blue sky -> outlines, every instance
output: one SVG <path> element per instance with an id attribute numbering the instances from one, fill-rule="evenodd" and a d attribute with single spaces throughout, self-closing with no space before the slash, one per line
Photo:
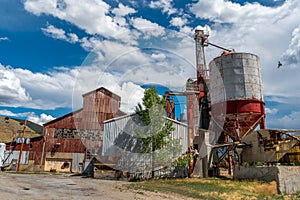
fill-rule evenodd
<path id="1" fill-rule="evenodd" d="M 0 0 L 0 70 L 0 115 L 29 119 L 40 124 L 65 114 L 81 107 L 82 100 L 81 95 L 102 85 L 122 96 L 122 111 L 131 112 L 136 104 L 141 100 L 144 90 L 140 85 L 151 84 L 158 84 L 181 92 L 188 77 L 195 77 L 195 55 L 193 33 L 196 26 L 209 26 L 211 32 L 209 40 L 213 43 L 242 52 L 254 53 L 260 57 L 262 78 L 267 115 L 267 128 L 300 129 L 300 85 L 298 79 L 300 75 L 300 24 L 299 19 L 300 2 L 296 0 L 268 0 L 248 1 L 234 0 L 230 1 L 218 0 L 149 0 L 84 0 L 24 0 L 20 1 Z M 208 62 L 221 53 L 219 49 L 208 47 L 206 53 Z M 278 59 L 284 64 L 281 68 L 277 68 Z"/>

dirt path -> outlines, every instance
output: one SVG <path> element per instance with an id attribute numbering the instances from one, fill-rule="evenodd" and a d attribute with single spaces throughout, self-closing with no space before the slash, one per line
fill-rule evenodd
<path id="1" fill-rule="evenodd" d="M 131 183 L 123 181 L 118 181 L 84 178 L 78 176 L 58 175 L 25 174 L 13 174 L 0 172 L 0 200 L 21 199 L 40 199 L 92 199 L 115 200 L 126 200 L 135 199 L 140 200 L 151 199 L 183 199 L 171 195 L 147 192 L 135 192 L 126 189 L 125 185 Z"/>

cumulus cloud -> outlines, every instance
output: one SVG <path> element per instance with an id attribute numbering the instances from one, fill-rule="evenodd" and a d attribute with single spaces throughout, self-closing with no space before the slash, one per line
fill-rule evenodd
<path id="1" fill-rule="evenodd" d="M 148 38 L 152 36 L 159 37 L 157 36 L 162 36 L 165 34 L 165 30 L 164 27 L 161 26 L 156 23 L 154 23 L 146 19 L 142 18 L 133 18 L 131 19 L 133 27 L 145 34 L 145 37 Z"/>
<path id="2" fill-rule="evenodd" d="M 155 1 L 151 1 L 149 5 L 150 8 L 157 9 L 162 9 L 162 13 L 167 13 L 169 15 L 173 14 L 177 12 L 177 9 L 173 8 L 172 2 L 174 1 L 172 0 L 159 0 Z"/>
<path id="3" fill-rule="evenodd" d="M 28 120 L 32 122 L 36 123 L 40 125 L 42 125 L 50 121 L 56 119 L 50 115 L 48 115 L 44 113 L 40 114 L 41 115 L 37 115 L 34 113 L 30 113 L 30 115 L 28 115 L 27 120 Z"/>
<path id="4" fill-rule="evenodd" d="M 125 6 L 121 3 L 119 3 L 118 6 L 118 8 L 114 8 L 112 11 L 112 13 L 118 16 L 122 16 L 121 17 L 125 16 L 129 14 L 132 14 L 137 12 L 136 10 L 128 6 Z"/>
<path id="5" fill-rule="evenodd" d="M 31 97 L 26 90 L 22 84 L 20 78 L 16 76 L 11 67 L 9 66 L 6 67 L 0 64 L 0 105 L 5 106 L 9 105 L 10 106 L 18 106 L 22 104 L 27 103 L 31 101 Z"/>
<path id="6" fill-rule="evenodd" d="M 69 41 L 71 43 L 75 43 L 79 41 L 79 40 L 78 36 L 74 33 L 68 33 L 67 36 L 68 36 L 68 40 L 66 41 Z"/>
<path id="7" fill-rule="evenodd" d="M 51 15 L 60 19 L 65 20 L 71 23 L 84 30 L 89 34 L 98 34 L 103 36 L 107 38 L 112 38 L 121 40 L 126 42 L 130 42 L 132 40 L 130 32 L 128 28 L 117 23 L 110 15 L 110 5 L 105 2 L 101 0 L 80 1 L 70 0 L 61 1 L 45 0 L 25 0 L 24 5 L 25 9 L 30 12 L 38 16 L 42 14 Z M 115 10 L 115 13 L 124 14 L 125 12 L 122 13 L 121 10 Z M 133 12 L 126 7 L 126 12 Z"/>
<path id="8" fill-rule="evenodd" d="M 59 29 L 53 26 L 54 25 L 50 25 L 46 28 L 42 28 L 43 32 L 48 35 L 49 35 L 54 38 L 57 39 L 67 40 L 66 39 L 65 31 L 63 29 Z"/>
<path id="9" fill-rule="evenodd" d="M 128 70 L 129 64 L 136 65 L 143 64 L 141 63 L 147 62 L 147 57 L 144 56 L 142 52 L 138 47 L 124 44 L 115 41 L 105 40 L 100 40 L 94 37 L 90 37 L 92 38 L 83 38 L 81 41 L 81 46 L 87 50 L 92 52 L 93 53 L 89 55 L 93 55 L 95 52 L 98 56 L 96 61 L 100 61 L 101 62 L 97 64 L 100 68 L 100 69 L 104 70 L 109 66 L 112 71 L 112 67 L 113 68 L 120 70 Z M 123 67 L 117 66 L 115 65 L 117 64 L 111 65 L 111 63 L 115 63 L 117 63 L 115 62 L 121 63 L 119 59 L 124 59 L 122 60 L 123 64 L 122 63 Z M 87 61 L 89 58 L 89 56 L 87 56 Z"/>
<path id="10" fill-rule="evenodd" d="M 199 1 L 191 6 L 190 10 L 199 18 L 208 19 L 214 22 L 223 23 L 260 23 L 266 19 L 270 19 L 274 20 L 275 15 L 277 20 L 283 17 L 287 14 L 286 12 L 282 13 L 282 9 L 278 8 L 273 8 L 262 5 L 258 3 L 247 3 L 243 5 L 229 1 L 221 0 L 216 0 L 214 1 Z"/>
<path id="11" fill-rule="evenodd" d="M 165 59 L 166 57 L 167 56 L 163 53 L 160 53 L 156 54 L 151 54 L 151 58 L 158 59 Z"/>
<path id="12" fill-rule="evenodd" d="M 4 110 L 0 110 L 0 115 L 4 116 L 15 117 L 24 117 L 28 115 L 29 113 L 28 112 L 24 113 L 14 113 L 9 110 L 5 109 Z"/>
<path id="13" fill-rule="evenodd" d="M 118 85 L 117 87 L 111 88 L 113 92 L 121 96 L 121 104 L 120 108 L 123 112 L 130 113 L 134 113 L 136 107 L 138 103 L 142 103 L 142 99 L 144 95 L 144 89 L 139 85 L 132 82 L 125 82 L 120 86 Z"/>
<path id="14" fill-rule="evenodd" d="M 79 40 L 78 36 L 74 33 L 70 33 L 66 34 L 66 32 L 62 29 L 57 28 L 52 25 L 48 25 L 46 28 L 42 28 L 43 33 L 55 39 L 65 40 L 66 41 L 71 43 L 75 43 L 79 41 Z"/>
<path id="15" fill-rule="evenodd" d="M 47 122 L 56 119 L 50 115 L 43 113 L 39 115 L 35 114 L 34 112 L 30 112 L 14 113 L 6 109 L 2 110 L 0 110 L 0 115 L 4 116 L 13 117 L 20 117 L 25 118 L 30 121 L 36 123 L 40 125 L 42 125 Z"/>
<path id="16" fill-rule="evenodd" d="M 266 114 L 268 114 L 272 115 L 277 114 L 278 110 L 279 109 L 273 108 L 274 109 L 266 108 L 265 109 Z"/>
<path id="17" fill-rule="evenodd" d="M 282 57 L 284 62 L 285 62 L 284 64 L 292 65 L 299 64 L 300 62 L 300 26 L 299 26 L 293 30 L 292 34 L 292 38 L 289 45 L 287 50 L 284 53 Z"/>
<path id="18" fill-rule="evenodd" d="M 180 17 L 173 17 L 170 22 L 170 24 L 174 25 L 172 26 L 181 27 L 183 26 L 188 22 L 187 19 Z"/>
<path id="19" fill-rule="evenodd" d="M 46 109 L 54 109 L 60 107 L 70 107 L 70 103 L 71 101 L 70 96 L 72 91 L 74 80 L 75 75 L 76 77 L 76 69 L 60 70 L 53 71 L 48 74 L 38 73 L 34 73 L 26 69 L 18 68 L 14 68 L 7 66 L 0 65 L 0 80 L 1 78 L 0 87 L 0 104 L 4 106 L 11 106 L 15 107 L 20 106 L 29 108 Z M 58 95 L 61 98 L 57 98 Z"/>
<path id="20" fill-rule="evenodd" d="M 278 118 L 274 118 L 270 120 L 270 119 L 267 118 L 267 123 L 268 127 L 276 128 L 287 129 L 300 129 L 300 123 L 299 125 L 300 117 L 300 111 L 293 111 L 289 114 L 287 114 L 282 117 Z"/>

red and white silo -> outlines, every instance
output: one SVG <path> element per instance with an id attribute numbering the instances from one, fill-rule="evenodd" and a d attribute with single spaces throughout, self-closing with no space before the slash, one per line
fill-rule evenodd
<path id="1" fill-rule="evenodd" d="M 211 61 L 209 65 L 210 71 L 210 84 L 211 114 L 214 121 L 221 128 L 222 132 L 219 140 L 223 140 L 228 135 L 235 141 L 240 141 L 242 137 L 252 131 L 259 125 L 263 130 L 265 127 L 265 112 L 261 77 L 259 61 L 259 57 L 253 54 L 247 53 L 241 53 L 231 52 L 229 53 L 225 53 Z"/>

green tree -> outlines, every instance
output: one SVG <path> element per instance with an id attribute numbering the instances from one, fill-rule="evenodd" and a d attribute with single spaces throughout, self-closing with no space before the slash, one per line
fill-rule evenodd
<path id="1" fill-rule="evenodd" d="M 171 139 L 171 132 L 174 130 L 172 121 L 167 120 L 164 118 L 165 108 L 165 100 L 159 96 L 155 88 L 151 87 L 147 89 L 146 88 L 143 99 L 143 107 L 140 103 L 136 107 L 136 112 L 144 124 L 144 127 L 136 131 L 137 135 L 142 138 L 143 146 L 142 153 L 151 153 L 152 165 L 152 177 L 155 175 L 153 170 L 155 165 L 160 165 L 162 161 L 167 161 L 172 155 L 180 150 L 179 142 Z"/>

